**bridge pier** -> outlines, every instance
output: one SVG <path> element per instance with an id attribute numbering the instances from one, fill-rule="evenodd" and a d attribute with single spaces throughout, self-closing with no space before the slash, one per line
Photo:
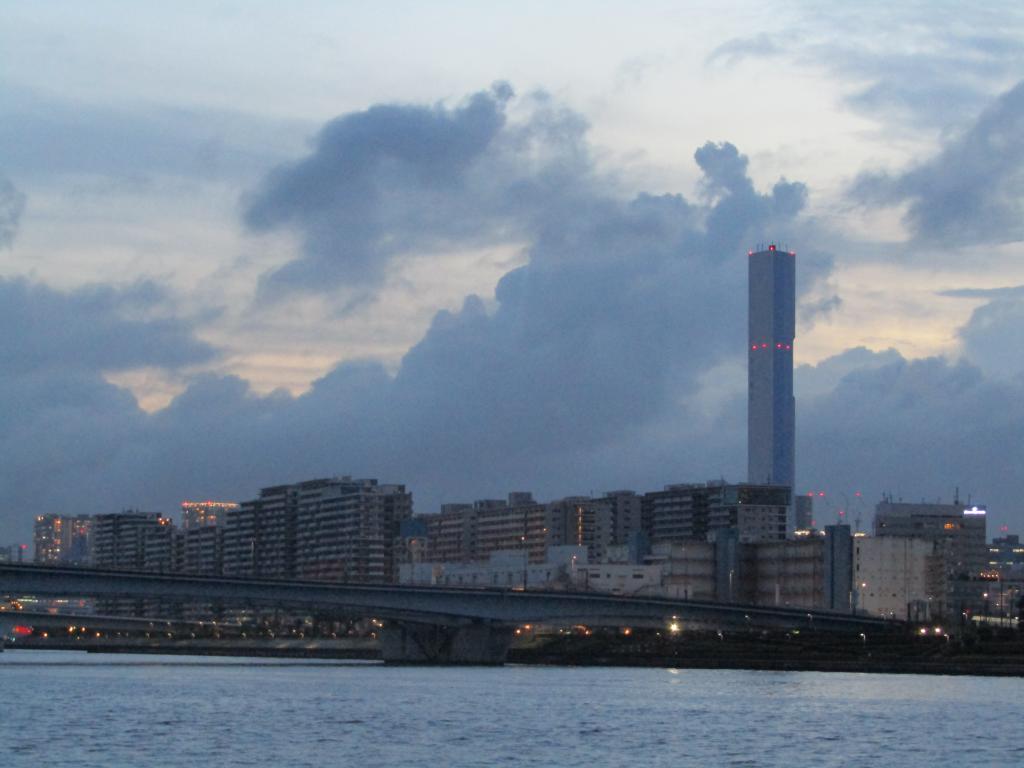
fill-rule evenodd
<path id="1" fill-rule="evenodd" d="M 386 663 L 449 665 L 500 665 L 504 663 L 513 637 L 513 627 L 487 623 L 476 623 L 454 626 L 439 625 L 397 621 L 389 621 L 382 629 L 380 636 L 381 655 Z"/>

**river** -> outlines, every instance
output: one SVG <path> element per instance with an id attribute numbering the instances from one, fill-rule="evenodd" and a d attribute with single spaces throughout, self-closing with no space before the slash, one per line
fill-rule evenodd
<path id="1" fill-rule="evenodd" d="M 0 655 L 0 766 L 396 766 L 787 766 L 896 766 L 906 768 L 945 766 L 1024 766 L 1024 679 L 827 673 L 506 666 L 502 668 L 387 667 L 377 664 L 149 656 L 94 656 L 72 652 L 8 651 Z"/>

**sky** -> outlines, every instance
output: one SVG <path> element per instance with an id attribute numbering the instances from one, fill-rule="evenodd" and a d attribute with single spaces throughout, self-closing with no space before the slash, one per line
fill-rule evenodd
<path id="1" fill-rule="evenodd" d="M 105 513 L 131 507 L 173 513 L 182 499 L 248 499 L 270 485 L 344 473 L 408 484 L 417 510 L 529 489 L 542 499 L 722 478 L 742 482 L 746 465 L 746 252 L 760 243 L 778 242 L 798 253 L 797 492 L 825 491 L 814 516 L 824 525 L 843 511 L 866 526 L 883 493 L 909 501 L 968 498 L 989 507 L 989 534 L 1024 530 L 1024 12 L 1017 3 L 916 3 L 440 2 L 12 2 L 0 8 L 0 544 L 28 541 L 35 513 Z"/>

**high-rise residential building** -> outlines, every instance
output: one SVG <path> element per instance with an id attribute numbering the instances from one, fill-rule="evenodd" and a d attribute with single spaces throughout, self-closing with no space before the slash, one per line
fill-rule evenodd
<path id="1" fill-rule="evenodd" d="M 383 582 L 394 578 L 394 544 L 399 538 L 401 522 L 412 515 L 412 498 L 403 485 L 381 485 L 374 479 L 356 479 L 346 476 L 319 479 L 261 489 L 259 498 L 244 502 L 236 509 L 228 509 L 223 545 L 223 570 L 225 575 L 273 578 L 305 578 L 336 581 Z"/>
<path id="2" fill-rule="evenodd" d="M 56 564 L 62 561 L 65 552 L 66 540 L 64 520 L 63 516 L 56 514 L 36 515 L 34 526 L 34 562 L 38 564 Z"/>
<path id="3" fill-rule="evenodd" d="M 276 578 L 295 578 L 295 542 L 300 490 L 304 485 L 309 490 L 325 487 L 328 480 L 315 480 L 299 484 L 274 486 L 261 489 L 259 498 L 241 503 L 237 509 L 228 510 L 223 546 L 224 574 L 231 576 Z"/>
<path id="4" fill-rule="evenodd" d="M 643 497 L 632 490 L 617 490 L 608 492 L 600 499 L 608 505 L 610 512 L 609 529 L 604 547 L 615 546 L 635 545 L 637 537 L 645 532 L 643 512 Z"/>
<path id="5" fill-rule="evenodd" d="M 492 552 L 529 549 L 534 557 L 544 558 L 548 529 L 545 506 L 535 501 L 529 492 L 509 493 L 508 499 L 481 499 L 471 503 L 442 503 L 440 512 L 422 515 L 417 518 L 425 524 L 427 532 L 427 547 L 426 560 L 430 562 L 464 563 L 487 560 Z"/>
<path id="6" fill-rule="evenodd" d="M 790 489 L 784 486 L 709 482 L 701 484 L 682 484 L 666 486 L 664 490 L 644 494 L 643 501 L 645 508 L 644 516 L 652 543 L 672 541 L 707 541 L 711 532 L 736 528 L 739 542 L 744 543 L 785 539 L 787 534 L 787 516 L 791 501 Z"/>
<path id="7" fill-rule="evenodd" d="M 65 527 L 67 539 L 65 563 L 73 565 L 88 565 L 91 561 L 91 550 L 93 518 L 89 515 L 78 515 L 65 518 Z"/>
<path id="8" fill-rule="evenodd" d="M 296 574 L 300 578 L 348 582 L 388 582 L 393 580 L 395 572 L 395 543 L 400 537 L 401 523 L 412 516 L 412 497 L 401 484 L 378 484 L 376 479 L 355 479 L 343 477 L 335 479 L 326 487 L 300 495 L 296 541 Z"/>
<path id="9" fill-rule="evenodd" d="M 70 516 L 54 514 L 46 514 L 36 516 L 34 527 L 34 562 L 42 564 L 58 564 L 81 565 L 87 564 L 90 559 L 90 549 L 92 518 L 86 515 Z"/>
<path id="10" fill-rule="evenodd" d="M 221 575 L 223 568 L 223 545 L 225 525 L 205 525 L 186 529 L 175 532 L 174 569 L 182 573 L 201 575 Z"/>
<path id="11" fill-rule="evenodd" d="M 675 484 L 666 486 L 663 490 L 649 492 L 643 495 L 645 525 L 653 543 L 676 541 L 703 541 L 707 539 L 709 528 L 709 506 L 712 493 L 708 489 L 707 484 Z"/>
<path id="12" fill-rule="evenodd" d="M 182 528 L 186 530 L 201 527 L 223 525 L 226 521 L 226 515 L 229 510 L 237 509 L 239 505 L 233 502 L 211 501 L 183 501 L 181 505 L 182 515 Z"/>
<path id="13" fill-rule="evenodd" d="M 425 559 L 434 562 L 468 562 L 472 559 L 476 544 L 476 509 L 472 503 L 450 503 L 442 505 L 439 513 L 423 515 L 419 517 L 426 527 L 427 554 Z"/>
<path id="14" fill-rule="evenodd" d="M 119 513 L 97 515 L 93 518 L 91 563 L 95 568 L 169 573 L 175 571 L 174 542 L 174 529 L 172 521 L 158 513 L 151 513 L 134 510 L 127 510 Z M 159 599 L 106 598 L 95 601 L 96 611 L 102 614 L 143 616 L 169 616 L 171 610 L 169 602 Z"/>
<path id="15" fill-rule="evenodd" d="M 627 545 L 642 529 L 642 498 L 631 491 L 616 491 L 597 498 L 587 496 L 569 497 L 545 503 L 535 501 L 529 492 L 512 492 L 506 499 L 482 499 L 469 504 L 444 504 L 439 512 L 420 516 L 427 529 L 427 562 L 486 562 L 494 553 L 512 550 L 525 550 L 532 565 L 544 562 L 550 547 L 569 546 L 585 546 L 592 562 L 604 560 L 609 547 Z"/>
<path id="16" fill-rule="evenodd" d="M 521 499 L 522 503 L 511 506 L 503 500 L 480 500 L 474 503 L 475 513 L 475 543 L 470 559 L 476 561 L 488 560 L 492 553 L 509 550 L 525 550 L 530 563 L 541 563 L 545 561 L 548 547 L 563 543 L 565 533 L 560 516 L 553 515 L 548 504 Z"/>
<path id="17" fill-rule="evenodd" d="M 96 515 L 93 519 L 91 564 L 97 568 L 126 570 L 171 572 L 173 568 L 173 525 L 171 520 L 158 513 L 127 510 L 120 513 Z"/>
<path id="18" fill-rule="evenodd" d="M 786 486 L 793 489 L 795 480 L 795 402 L 793 392 L 793 348 L 795 336 L 795 254 L 771 244 L 766 249 L 749 252 L 748 267 L 748 483 Z"/>
<path id="19" fill-rule="evenodd" d="M 607 498 L 568 497 L 548 504 L 548 528 L 560 532 L 558 545 L 570 545 L 587 548 L 588 562 L 605 562 L 608 547 L 626 543 L 625 538 L 620 542 L 616 535 L 616 513 L 620 508 Z"/>
<path id="20" fill-rule="evenodd" d="M 393 561 L 394 567 L 393 580 L 399 583 L 399 572 L 402 566 L 419 564 L 427 561 L 429 540 L 426 521 L 421 518 L 411 517 L 399 523 L 399 533 L 394 543 L 393 550 Z"/>

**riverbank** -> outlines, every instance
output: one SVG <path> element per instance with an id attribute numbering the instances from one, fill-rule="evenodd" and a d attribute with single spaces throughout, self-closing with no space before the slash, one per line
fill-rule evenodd
<path id="1" fill-rule="evenodd" d="M 879 636 L 875 638 L 783 633 L 719 635 L 715 633 L 688 633 L 675 636 L 654 632 L 640 632 L 627 636 L 613 633 L 533 635 L 519 640 L 509 651 L 507 663 L 521 665 L 591 667 L 648 667 L 655 668 L 874 673 L 1024 677 L 1024 641 L 1011 633 L 1001 637 L 973 638 L 960 642 L 940 637 Z M 8 650 L 67 650 L 101 654 L 142 654 L 378 661 L 381 655 L 373 638 L 275 639 L 59 638 L 27 637 L 8 644 Z"/>
<path id="2" fill-rule="evenodd" d="M 380 660 L 376 640 L 369 638 L 315 639 L 208 639 L 94 638 L 75 639 L 31 637 L 19 640 L 6 646 L 7 651 L 28 650 L 75 651 L 99 654 L 144 654 L 271 658 L 361 660 Z"/>
<path id="3" fill-rule="evenodd" d="M 644 633 L 630 636 L 578 635 L 545 638 L 510 649 L 509 662 L 542 665 L 653 667 L 779 671 L 850 672 L 901 674 L 969 675 L 1024 677 L 1024 643 L 1016 634 L 1008 633 L 1001 637 L 973 638 L 957 641 L 944 637 L 920 637 L 893 635 L 847 637 L 813 633 L 759 633 L 724 635 L 708 632 L 673 636 L 662 633 Z"/>

